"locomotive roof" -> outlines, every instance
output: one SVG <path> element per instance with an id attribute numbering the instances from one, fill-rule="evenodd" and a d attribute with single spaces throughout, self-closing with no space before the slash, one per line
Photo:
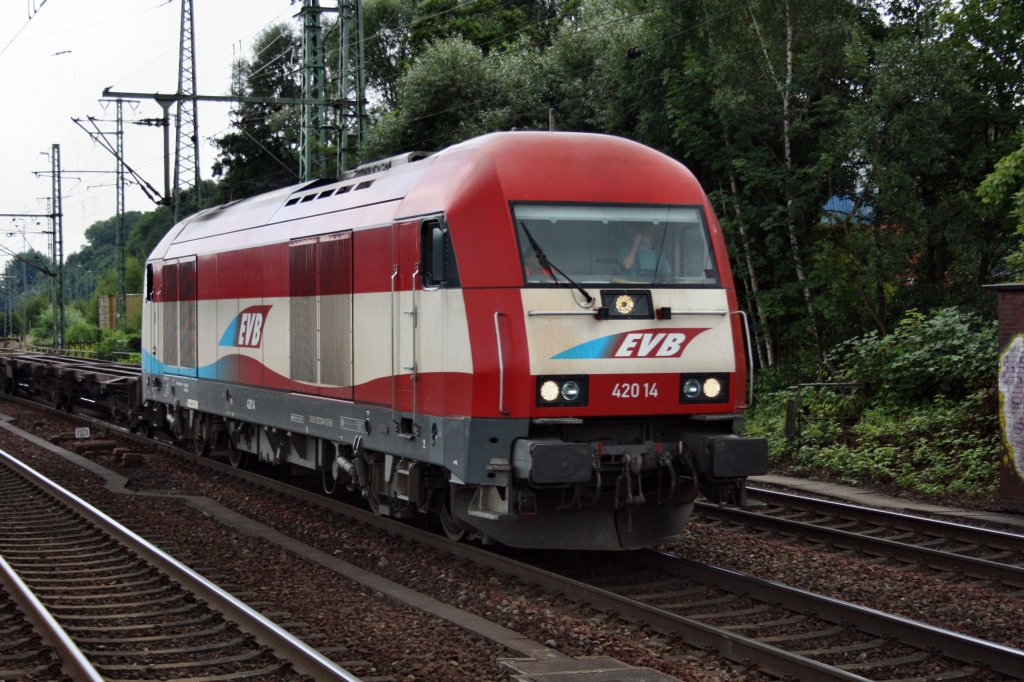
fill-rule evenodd
<path id="1" fill-rule="evenodd" d="M 385 225 L 404 218 L 446 211 L 468 193 L 481 190 L 493 197 L 495 187 L 505 194 L 503 200 L 543 200 L 553 186 L 561 186 L 560 199 L 567 201 L 594 201 L 642 203 L 703 203 L 703 194 L 693 175 L 678 162 L 641 144 L 613 136 L 586 133 L 524 132 L 492 133 L 463 142 L 429 156 L 409 154 L 377 162 L 337 180 L 313 180 L 201 211 L 172 227 L 150 258 L 170 258 L 263 244 L 347 229 Z M 566 184 L 568 169 L 595 171 Z"/>

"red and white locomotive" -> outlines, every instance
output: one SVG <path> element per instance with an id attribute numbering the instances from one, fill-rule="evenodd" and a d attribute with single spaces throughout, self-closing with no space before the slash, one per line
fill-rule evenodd
<path id="1" fill-rule="evenodd" d="M 357 170 L 343 180 L 310 182 L 200 212 L 172 228 L 149 258 L 143 320 L 143 395 L 146 419 L 201 449 L 222 443 L 237 465 L 247 458 L 321 472 L 326 489 L 341 484 L 364 491 L 374 511 L 400 517 L 416 512 L 437 514 L 450 537 L 470 534 L 515 547 L 618 549 L 652 545 L 680 535 L 699 490 L 712 499 L 741 497 L 745 477 L 766 470 L 765 441 L 737 436 L 747 395 L 743 331 L 723 237 L 708 200 L 692 173 L 676 161 L 632 141 L 594 134 L 514 132 L 485 135 L 428 156 L 406 155 Z"/>

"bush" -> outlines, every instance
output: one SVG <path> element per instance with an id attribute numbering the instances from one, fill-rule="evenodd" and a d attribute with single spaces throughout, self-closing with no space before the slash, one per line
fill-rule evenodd
<path id="1" fill-rule="evenodd" d="M 99 341 L 101 337 L 101 332 L 95 325 L 83 320 L 78 320 L 68 326 L 66 333 L 65 342 L 68 344 L 93 344 Z"/>
<path id="2" fill-rule="evenodd" d="M 997 358 L 996 324 L 951 307 L 936 311 L 929 317 L 915 311 L 909 311 L 891 335 L 880 336 L 875 332 L 847 341 L 836 348 L 834 358 L 843 380 L 854 382 L 862 386 L 866 394 L 886 404 L 910 406 L 938 395 L 961 398 L 992 384 Z"/>
<path id="3" fill-rule="evenodd" d="M 141 346 L 141 337 L 138 331 L 128 332 L 120 330 L 104 330 L 103 339 L 97 344 L 96 349 L 99 357 L 122 362 L 140 362 Z"/>
<path id="4" fill-rule="evenodd" d="M 833 355 L 842 381 L 855 383 L 855 389 L 828 387 L 777 390 L 760 396 L 748 416 L 748 435 L 767 437 L 774 466 L 797 474 L 825 476 L 849 484 L 899 489 L 927 496 L 990 496 L 997 490 L 1000 446 L 996 384 L 997 354 L 995 324 L 955 309 L 941 309 L 928 317 L 912 310 L 892 334 L 882 337 L 872 333 L 839 345 Z M 800 432 L 796 437 L 786 437 L 786 404 L 792 401 L 799 408 Z"/>
<path id="5" fill-rule="evenodd" d="M 81 312 L 73 306 L 65 306 L 65 325 L 64 338 L 65 344 L 87 344 L 96 342 L 99 338 L 99 329 L 87 322 Z M 40 345 L 53 345 L 53 332 L 54 310 L 52 305 L 47 305 L 38 315 L 33 322 L 31 330 L 33 342 Z"/>

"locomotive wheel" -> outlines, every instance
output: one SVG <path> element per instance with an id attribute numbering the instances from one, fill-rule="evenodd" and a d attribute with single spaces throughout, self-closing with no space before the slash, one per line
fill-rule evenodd
<path id="1" fill-rule="evenodd" d="M 232 467 L 238 469 L 243 469 L 247 467 L 248 463 L 248 453 L 237 448 L 229 437 L 228 442 L 228 460 Z"/>
<path id="2" fill-rule="evenodd" d="M 183 445 L 186 440 L 186 428 L 183 423 L 184 421 L 184 414 L 175 409 L 168 407 L 167 421 L 169 425 L 168 431 L 173 441 L 176 445 Z"/>
<path id="3" fill-rule="evenodd" d="M 466 535 L 466 531 L 458 522 L 455 518 L 451 510 L 451 500 L 450 496 L 446 496 L 438 513 L 440 522 L 445 535 L 451 540 L 457 542 L 462 541 Z"/>
<path id="4" fill-rule="evenodd" d="M 192 449 L 195 454 L 200 457 L 205 457 L 209 455 L 210 449 L 210 444 L 205 435 L 201 432 L 194 437 L 191 441 Z"/>
<path id="5" fill-rule="evenodd" d="M 323 467 L 321 470 L 322 477 L 322 487 L 324 494 L 329 496 L 333 494 L 337 488 L 337 480 L 333 475 L 331 469 L 333 468 L 328 465 Z"/>
<path id="6" fill-rule="evenodd" d="M 193 430 L 194 432 L 191 439 L 191 444 L 193 452 L 200 457 L 205 457 L 209 455 L 211 447 L 209 434 L 210 428 L 210 421 L 208 417 L 200 414 L 195 417 L 198 421 Z"/>
<path id="7" fill-rule="evenodd" d="M 128 403 L 128 399 L 126 395 L 122 393 L 114 393 L 111 397 L 108 404 L 108 408 L 113 422 L 119 425 L 126 426 L 129 424 L 130 409 Z"/>
<path id="8" fill-rule="evenodd" d="M 242 451 L 234 448 L 230 448 L 228 457 L 229 462 L 233 468 L 240 469 L 246 468 L 248 463 L 248 453 Z"/>

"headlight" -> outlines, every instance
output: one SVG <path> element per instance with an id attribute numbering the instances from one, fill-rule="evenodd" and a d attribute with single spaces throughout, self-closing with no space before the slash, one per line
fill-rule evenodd
<path id="1" fill-rule="evenodd" d="M 553 402 L 558 399 L 560 392 L 560 388 L 557 382 L 549 380 L 542 383 L 540 387 L 539 392 L 541 399 L 546 402 Z"/>
<path id="2" fill-rule="evenodd" d="M 655 319 L 655 313 L 652 302 L 651 292 L 647 290 L 628 289 L 630 290 L 601 290 L 601 306 L 598 311 L 598 318 L 603 319 Z"/>
<path id="3" fill-rule="evenodd" d="M 698 399 L 701 394 L 701 383 L 696 379 L 688 379 L 683 384 L 683 394 L 684 398 L 692 400 Z"/>
<path id="4" fill-rule="evenodd" d="M 680 375 L 680 399 L 682 403 L 723 403 L 728 401 L 729 376 L 725 374 L 706 375 L 694 374 Z"/>
<path id="5" fill-rule="evenodd" d="M 578 399 L 580 395 L 580 389 L 578 384 L 573 381 L 567 381 L 562 385 L 561 392 L 562 398 L 567 401 L 574 401 Z"/>
<path id="6" fill-rule="evenodd" d="M 588 382 L 586 376 L 574 375 L 576 376 L 555 376 L 537 377 L 536 404 L 540 407 L 587 406 L 587 392 Z"/>

